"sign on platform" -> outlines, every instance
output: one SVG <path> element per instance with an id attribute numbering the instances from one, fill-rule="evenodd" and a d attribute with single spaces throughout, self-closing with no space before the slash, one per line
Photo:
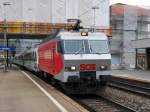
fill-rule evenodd
<path id="1" fill-rule="evenodd" d="M 4 50 L 11 51 L 15 51 L 16 48 L 14 47 L 12 47 L 0 46 L 0 50 Z"/>

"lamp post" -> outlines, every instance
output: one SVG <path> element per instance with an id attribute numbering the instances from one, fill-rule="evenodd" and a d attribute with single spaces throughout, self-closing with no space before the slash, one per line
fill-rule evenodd
<path id="1" fill-rule="evenodd" d="M 92 8 L 94 11 L 94 29 L 95 27 L 95 11 L 100 8 L 97 6 L 93 6 Z"/>
<path id="2" fill-rule="evenodd" d="M 8 6 L 12 4 L 9 2 L 4 2 L 3 4 L 3 8 L 4 12 L 3 10 L 4 16 L 4 48 L 6 47 L 7 49 L 8 45 L 7 32 L 7 25 L 6 27 L 7 23 L 6 16 L 5 6 Z M 4 49 L 4 52 L 5 64 L 4 71 L 7 71 L 8 63 L 8 50 L 6 49 Z M 5 56 L 6 54 L 6 58 Z"/>

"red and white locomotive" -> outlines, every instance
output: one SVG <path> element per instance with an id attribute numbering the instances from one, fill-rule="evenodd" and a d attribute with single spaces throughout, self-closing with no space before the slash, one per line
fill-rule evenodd
<path id="1" fill-rule="evenodd" d="M 72 94 L 85 94 L 94 93 L 102 88 L 110 78 L 111 74 L 110 70 L 111 62 L 111 56 L 109 51 L 108 38 L 104 33 L 96 32 L 81 32 L 61 31 L 52 39 L 44 43 L 43 43 L 35 50 L 34 51 L 36 55 L 36 63 L 34 63 L 33 67 L 30 67 L 23 65 L 24 66 L 35 71 L 41 72 L 44 76 L 49 76 L 47 77 L 53 79 L 57 82 L 59 82 L 66 91 Z M 29 65 L 31 66 L 31 64 L 27 64 Z"/>

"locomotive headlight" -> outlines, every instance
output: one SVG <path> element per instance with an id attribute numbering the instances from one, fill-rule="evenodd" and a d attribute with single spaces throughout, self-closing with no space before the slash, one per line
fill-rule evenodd
<path id="1" fill-rule="evenodd" d="M 76 67 L 75 66 L 69 66 L 71 67 L 66 67 L 64 68 L 68 71 L 75 71 L 76 69 Z"/>
<path id="2" fill-rule="evenodd" d="M 106 70 L 107 68 L 107 66 L 103 65 L 101 65 L 100 68 L 100 70 Z"/>
<path id="3" fill-rule="evenodd" d="M 71 66 L 70 69 L 71 71 L 75 71 L 76 69 L 76 67 L 75 66 Z"/>
<path id="4" fill-rule="evenodd" d="M 88 36 L 88 32 L 81 32 L 81 36 Z"/>

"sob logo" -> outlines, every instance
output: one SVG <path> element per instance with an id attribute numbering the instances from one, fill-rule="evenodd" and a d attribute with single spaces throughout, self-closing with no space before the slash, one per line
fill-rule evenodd
<path id="1" fill-rule="evenodd" d="M 80 68 L 81 71 L 90 70 L 96 70 L 96 64 L 82 64 L 81 63 Z"/>

